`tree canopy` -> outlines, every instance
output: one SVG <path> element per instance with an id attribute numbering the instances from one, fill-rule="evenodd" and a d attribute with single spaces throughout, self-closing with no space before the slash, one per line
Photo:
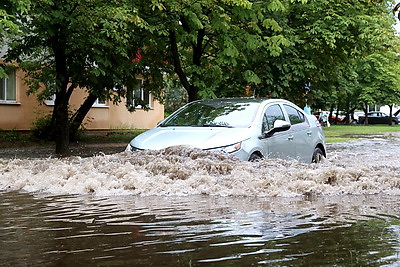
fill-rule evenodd
<path id="1" fill-rule="evenodd" d="M 266 1 L 242 0 L 59 0 L 8 0 L 0 12 L 0 32 L 8 47 L 6 58 L 10 62 L 16 62 L 27 74 L 30 91 L 43 99 L 55 94 L 56 98 L 52 119 L 54 134 L 58 138 L 56 152 L 61 155 L 67 154 L 70 131 L 74 132 L 79 126 L 97 97 L 118 102 L 126 95 L 136 75 L 141 75 L 146 80 L 145 88 L 162 101 L 164 87 L 178 82 L 187 92 L 189 101 L 201 98 L 240 96 L 248 95 L 286 98 L 301 105 L 308 101 L 315 107 L 335 109 L 344 108 L 349 111 L 359 108 L 362 104 L 376 102 L 392 104 L 398 101 L 399 39 L 393 28 L 395 22 L 391 1 L 349 0 L 270 0 Z M 82 106 L 70 117 L 68 111 L 69 98 L 74 90 L 86 90 L 89 96 L 82 100 Z"/>
<path id="2" fill-rule="evenodd" d="M 15 1 L 10 1 L 7 8 L 13 16 L 13 22 L 19 26 L 19 33 L 8 43 L 9 49 L 7 55 L 8 60 L 18 62 L 21 69 L 26 70 L 31 93 L 38 93 L 40 99 L 44 99 L 54 94 L 56 95 L 52 119 L 52 128 L 56 137 L 56 153 L 62 155 L 68 154 L 68 150 L 70 126 L 80 125 L 84 117 L 96 99 L 100 97 L 112 99 L 116 101 L 125 94 L 124 85 L 134 78 L 136 73 L 135 67 L 132 61 L 136 47 L 131 33 L 137 28 L 146 26 L 128 1 L 112 0 L 75 0 L 61 1 L 39 0 L 30 3 L 26 12 L 18 12 Z M 89 97 L 83 100 L 82 105 L 70 121 L 68 106 L 71 93 L 79 88 L 88 91 Z M 44 86 L 46 90 L 40 91 Z"/>

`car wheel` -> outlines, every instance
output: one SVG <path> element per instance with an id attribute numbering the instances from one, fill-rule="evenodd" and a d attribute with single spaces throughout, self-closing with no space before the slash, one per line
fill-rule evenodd
<path id="1" fill-rule="evenodd" d="M 251 154 L 251 155 L 249 159 L 250 162 L 256 162 L 261 160 L 262 158 L 262 156 L 258 153 L 255 153 Z"/>
<path id="2" fill-rule="evenodd" d="M 324 157 L 324 155 L 321 149 L 317 147 L 318 148 L 315 148 L 312 159 L 312 163 L 319 163 L 323 161 Z"/>

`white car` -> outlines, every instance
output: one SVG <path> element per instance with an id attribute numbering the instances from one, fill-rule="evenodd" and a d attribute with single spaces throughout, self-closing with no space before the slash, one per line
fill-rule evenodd
<path id="1" fill-rule="evenodd" d="M 320 162 L 326 155 L 325 136 L 320 124 L 315 116 L 305 114 L 303 110 L 294 104 L 286 100 L 278 99 L 252 98 L 227 98 L 223 99 L 201 100 L 192 102 L 184 106 L 159 123 L 156 127 L 136 136 L 128 145 L 125 151 L 148 150 L 156 150 L 179 145 L 187 145 L 206 150 L 218 150 L 233 154 L 242 160 L 254 161 L 263 158 L 271 158 L 294 159 L 305 163 Z"/>
<path id="2" fill-rule="evenodd" d="M 354 120 L 355 123 L 359 123 L 359 118 L 361 115 L 361 117 L 365 116 L 365 113 L 364 112 L 360 112 L 356 111 L 358 112 L 354 112 L 353 116 Z"/>

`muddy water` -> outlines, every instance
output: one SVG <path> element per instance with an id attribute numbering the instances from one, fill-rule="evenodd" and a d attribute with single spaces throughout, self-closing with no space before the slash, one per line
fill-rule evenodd
<path id="1" fill-rule="evenodd" d="M 329 158 L 322 165 L 310 165 L 278 160 L 266 160 L 256 163 L 241 162 L 230 157 L 189 148 L 171 148 L 166 150 L 131 154 L 121 153 L 82 158 L 78 156 L 60 160 L 52 158 L 34 159 L 0 159 L 0 257 L 2 264 L 15 266 L 38 265 L 139 265 L 195 266 L 206 265 L 225 266 L 273 265 L 277 266 L 310 265 L 399 266 L 400 260 L 400 162 L 397 158 L 400 152 L 400 138 L 393 136 L 329 145 Z"/>

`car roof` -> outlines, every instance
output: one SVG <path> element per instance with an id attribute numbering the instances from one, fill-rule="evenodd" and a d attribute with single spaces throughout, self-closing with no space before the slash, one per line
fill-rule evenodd
<path id="1" fill-rule="evenodd" d="M 289 101 L 282 99 L 266 98 L 246 97 L 239 97 L 235 98 L 223 98 L 209 99 L 199 100 L 191 102 L 192 103 L 202 103 L 206 104 L 225 103 L 262 103 L 267 101 L 270 102 L 277 102 L 277 101 L 281 102 L 290 103 Z"/>

